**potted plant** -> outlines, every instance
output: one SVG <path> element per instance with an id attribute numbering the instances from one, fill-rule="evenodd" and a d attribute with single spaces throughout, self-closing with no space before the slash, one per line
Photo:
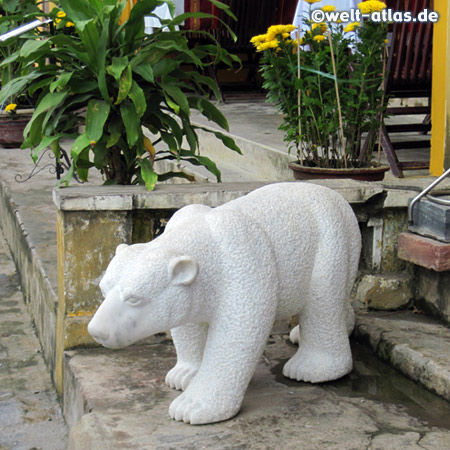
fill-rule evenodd
<path id="1" fill-rule="evenodd" d="M 16 94 L 0 103 L 0 144 L 6 147 L 16 147 L 21 145 L 23 141 L 23 131 L 31 116 L 24 113 L 24 109 L 33 106 L 25 95 L 18 95 Z M 31 21 L 41 12 L 38 8 L 35 0 L 0 0 L 0 36 L 24 24 Z M 10 61 L 9 57 L 14 53 L 21 48 L 24 37 L 12 37 L 4 41 L 0 41 L 0 58 L 3 63 L 0 73 L 0 82 L 3 87 L 14 79 L 26 74 L 26 70 L 23 64 L 18 61 Z M 27 36 L 34 34 L 34 32 L 29 32 Z"/>
<path id="2" fill-rule="evenodd" d="M 71 168 L 61 181 L 67 184 L 75 172 L 81 181 L 87 181 L 89 169 L 95 168 L 102 172 L 106 184 L 145 184 L 148 189 L 153 189 L 156 183 L 174 176 L 190 177 L 182 172 L 157 173 L 155 163 L 164 160 L 178 162 L 182 160 L 205 167 L 220 179 L 220 172 L 213 161 L 199 154 L 196 127 L 190 122 L 190 111 L 194 108 L 223 128 L 228 129 L 227 120 L 203 94 L 212 90 L 218 95 L 218 88 L 211 79 L 200 73 L 210 61 L 232 63 L 236 58 L 221 48 L 211 35 L 211 44 L 189 47 L 185 31 L 178 30 L 178 25 L 193 15 L 189 12 L 169 20 L 161 20 L 162 28 L 147 36 L 144 31 L 144 16 L 154 16 L 155 8 L 166 3 L 173 14 L 174 6 L 172 1 L 142 0 L 133 7 L 128 20 L 118 23 L 126 2 L 114 0 L 60 0 L 60 8 L 54 8 L 50 14 L 56 24 L 55 34 L 45 39 L 30 39 L 9 59 L 25 65 L 29 70 L 27 76 L 5 85 L 0 93 L 0 101 L 26 89 L 30 93 L 39 92 L 39 97 L 34 114 L 25 131 L 26 140 L 22 148 L 32 148 L 32 157 L 36 160 L 42 150 L 50 146 L 57 159 L 62 156 L 61 141 L 68 138 L 73 140 L 70 150 Z M 215 135 L 231 150 L 241 152 L 232 139 L 215 130 Z M 215 0 L 210 0 L 227 14 L 231 14 L 227 6 Z M 194 13 L 194 17 L 211 17 L 207 14 Z M 73 34 L 67 35 L 68 26 L 74 30 Z M 42 61 L 36 66 L 35 60 Z"/>
<path id="3" fill-rule="evenodd" d="M 291 33 L 299 31 L 292 25 L 271 26 L 265 35 L 255 36 L 252 41 L 258 51 L 263 53 L 261 70 L 268 100 L 274 102 L 284 117 L 280 127 L 290 148 L 296 148 L 297 162 L 289 164 L 296 178 L 325 177 L 337 177 L 342 176 L 359 179 L 366 179 L 368 173 L 376 172 L 375 179 L 382 179 L 389 166 L 380 166 L 379 161 L 372 161 L 376 147 L 380 153 L 378 138 L 387 101 L 383 89 L 385 74 L 387 24 L 373 22 L 370 17 L 354 23 L 315 23 L 311 20 L 312 6 L 318 0 L 305 0 L 310 3 L 309 16 L 305 17 L 301 30 L 303 34 L 300 41 L 291 39 Z M 380 1 L 370 0 L 357 5 L 363 15 L 383 9 L 387 6 Z M 334 6 L 328 5 L 322 8 L 324 12 L 334 12 Z"/>

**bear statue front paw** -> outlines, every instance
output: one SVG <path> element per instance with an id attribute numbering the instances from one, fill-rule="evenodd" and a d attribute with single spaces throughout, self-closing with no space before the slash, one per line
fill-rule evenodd
<path id="1" fill-rule="evenodd" d="M 352 360 L 351 353 L 345 354 L 332 354 L 324 351 L 300 348 L 294 356 L 287 362 L 283 368 L 283 375 L 294 380 L 315 383 L 325 382 L 335 380 L 348 374 L 352 369 Z"/>
<path id="2" fill-rule="evenodd" d="M 193 378 L 198 372 L 199 366 L 192 364 L 185 363 L 178 361 L 176 365 L 168 372 L 165 379 L 165 383 L 170 387 L 177 390 L 185 390 Z"/>
<path id="3" fill-rule="evenodd" d="M 234 402 L 229 399 L 225 399 L 222 395 L 219 400 L 212 392 L 207 389 L 188 389 L 172 402 L 169 409 L 169 414 L 171 418 L 177 421 L 181 421 L 195 425 L 205 424 L 223 421 L 228 419 L 237 414 L 240 408 L 240 402 Z"/>

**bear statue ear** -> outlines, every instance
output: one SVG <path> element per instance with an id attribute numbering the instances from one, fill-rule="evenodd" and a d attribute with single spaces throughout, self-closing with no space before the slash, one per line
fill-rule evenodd
<path id="1" fill-rule="evenodd" d="M 124 250 L 124 249 L 129 247 L 129 245 L 127 244 L 119 244 L 116 249 L 115 254 L 117 255 Z"/>
<path id="2" fill-rule="evenodd" d="M 179 256 L 181 257 L 176 257 L 171 260 L 168 267 L 169 273 L 169 278 L 173 284 L 178 285 L 187 285 L 192 284 L 195 280 L 198 274 L 199 269 L 198 264 L 196 260 L 189 256 Z"/>

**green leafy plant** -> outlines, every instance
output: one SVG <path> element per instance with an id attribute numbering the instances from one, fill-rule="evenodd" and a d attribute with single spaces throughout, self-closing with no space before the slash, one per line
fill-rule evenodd
<path id="1" fill-rule="evenodd" d="M 178 162 L 182 160 L 205 167 L 220 180 L 220 172 L 213 161 L 199 154 L 197 128 L 190 121 L 191 110 L 197 110 L 224 129 L 229 130 L 227 120 L 205 96 L 212 91 L 218 96 L 218 89 L 213 80 L 203 74 L 207 64 L 222 62 L 230 65 L 239 59 L 227 53 L 209 33 L 201 33 L 210 39 L 209 43 L 190 47 L 185 32 L 176 27 L 189 17 L 212 17 L 203 13 L 188 13 L 161 22 L 164 27 L 147 36 L 144 31 L 144 16 L 154 16 L 155 8 L 166 3 L 174 14 L 174 4 L 168 0 L 143 0 L 134 5 L 128 20 L 118 23 L 126 2 L 114 0 L 60 0 L 60 9 L 56 8 L 50 13 L 56 24 L 56 34 L 45 39 L 28 39 L 20 49 L 0 66 L 17 61 L 29 68 L 29 73 L 7 84 L 0 93 L 0 101 L 20 91 L 39 92 L 39 97 L 34 114 L 25 131 L 26 140 L 22 148 L 32 148 L 32 157 L 36 160 L 42 150 L 50 146 L 57 158 L 61 157 L 60 140 L 67 138 L 75 139 L 70 151 L 73 165 L 62 181 L 67 182 L 75 171 L 81 180 L 87 181 L 89 169 L 94 168 L 100 170 L 107 184 L 145 184 L 148 189 L 153 189 L 158 180 L 162 181 L 174 176 L 190 177 L 180 171 L 157 174 L 154 163 L 164 160 Z M 215 134 L 229 149 L 241 153 L 231 138 L 215 130 Z M 210 0 L 226 14 L 232 15 L 227 6 L 215 0 Z M 67 28 L 75 30 L 71 35 L 67 35 Z M 83 125 L 83 132 L 73 132 Z M 34 61 L 41 61 L 36 68 Z M 145 127 L 151 134 L 144 134 Z"/>
<path id="2" fill-rule="evenodd" d="M 263 52 L 261 69 L 268 100 L 276 104 L 285 119 L 279 128 L 285 132 L 285 141 L 296 150 L 298 159 L 303 166 L 333 168 L 369 167 L 374 164 L 372 160 L 377 143 L 382 117 L 385 112 L 387 100 L 384 94 L 385 62 L 387 24 L 373 22 L 369 17 L 360 23 L 315 23 L 306 17 L 302 27 L 303 36 L 299 42 L 291 39 L 290 33 L 296 28 L 292 25 L 271 26 L 265 35 L 255 36 L 252 40 L 258 51 Z M 362 13 L 383 9 L 387 6 L 382 2 L 369 0 L 358 5 Z M 328 5 L 321 8 L 327 12 L 333 12 L 334 6 Z M 311 4 L 308 12 L 310 18 L 312 10 Z M 366 135 L 369 140 L 363 145 Z"/>
<path id="3" fill-rule="evenodd" d="M 34 20 L 39 13 L 43 12 L 38 8 L 35 0 L 0 0 L 0 35 L 2 35 Z M 26 70 L 26 64 L 22 64 L 19 60 L 3 65 L 0 71 L 0 82 L 3 87 L 16 77 L 22 76 Z M 28 38 L 38 31 L 32 31 L 21 37 L 12 37 L 3 42 L 0 42 L 0 60 L 4 61 L 20 48 L 24 41 L 22 40 Z M 8 103 L 16 106 L 26 102 L 26 100 L 15 95 L 5 101 L 0 103 L 0 111 L 5 111 L 4 104 Z M 16 114 L 7 114 L 11 118 L 16 118 Z M 15 113 L 15 109 L 9 110 Z"/>

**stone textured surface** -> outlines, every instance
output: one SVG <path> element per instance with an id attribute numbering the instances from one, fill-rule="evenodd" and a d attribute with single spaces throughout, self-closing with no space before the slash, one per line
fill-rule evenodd
<path id="1" fill-rule="evenodd" d="M 301 336 L 299 350 L 284 367 L 283 372 L 289 378 L 312 382 L 321 382 L 340 378 L 351 370 L 352 362 L 345 315 L 346 303 L 352 289 L 359 263 L 361 241 L 358 223 L 349 204 L 332 189 L 304 183 L 279 183 L 260 188 L 245 196 L 213 209 L 203 205 L 191 205 L 176 212 L 169 221 L 163 235 L 146 244 L 120 245 L 99 285 L 106 298 L 90 322 L 88 332 L 102 345 L 112 348 L 122 348 L 148 336 L 171 329 L 178 356 L 178 363 L 167 375 L 166 381 L 169 386 L 185 392 L 170 405 L 170 414 L 174 419 L 194 424 L 217 422 L 234 416 L 239 410 L 246 389 L 275 320 L 289 317 L 300 313 Z"/>
<path id="2" fill-rule="evenodd" d="M 429 269 L 440 272 L 450 270 L 450 244 L 441 242 L 437 240 L 409 232 L 404 232 L 399 235 L 398 240 L 398 254 L 399 258 Z"/>
<path id="3" fill-rule="evenodd" d="M 219 450 L 244 449 L 248 450 L 309 449 L 314 450 L 395 449 L 423 448 L 431 450 L 444 450 L 450 441 L 450 405 L 429 392 L 418 389 L 414 383 L 372 356 L 367 348 L 353 344 L 355 359 L 353 372 L 345 378 L 333 382 L 316 385 L 288 380 L 281 375 L 283 363 L 296 352 L 296 348 L 287 342 L 287 336 L 271 336 L 246 393 L 240 414 L 228 421 L 196 427 L 171 420 L 167 413 L 167 404 L 179 394 L 164 384 L 165 373 L 176 361 L 175 351 L 171 343 L 164 341 L 150 345 L 130 347 L 122 350 L 95 349 L 68 351 L 66 361 L 79 392 L 78 405 L 84 405 L 85 414 L 71 430 L 68 450 L 105 450 L 128 449 L 151 450 L 189 450 L 206 449 Z"/>
<path id="4" fill-rule="evenodd" d="M 395 367 L 410 378 L 419 382 L 429 389 L 450 401 L 450 354 L 448 350 L 450 346 L 450 329 L 427 316 L 406 311 L 398 311 L 394 312 L 359 313 L 355 333 L 356 337 L 370 345 L 379 356 L 388 361 Z"/>
<path id="5" fill-rule="evenodd" d="M 448 325 L 450 325 L 450 272 L 437 272 L 419 267 L 416 270 L 415 278 L 417 282 L 415 304 L 426 312 L 438 318 Z"/>
<path id="6" fill-rule="evenodd" d="M 0 231 L 0 390 L 0 449 L 5 450 L 62 450 L 66 448 L 68 429 L 64 422 L 59 404 L 44 362 L 43 354 L 25 306 L 23 295 L 19 287 L 18 277 L 2 232 Z"/>
<path id="7" fill-rule="evenodd" d="M 366 275 L 362 277 L 357 289 L 356 298 L 369 309 L 382 310 L 394 310 L 404 308 L 410 303 L 413 297 L 411 277 L 405 273 L 396 273 L 387 275 Z"/>

